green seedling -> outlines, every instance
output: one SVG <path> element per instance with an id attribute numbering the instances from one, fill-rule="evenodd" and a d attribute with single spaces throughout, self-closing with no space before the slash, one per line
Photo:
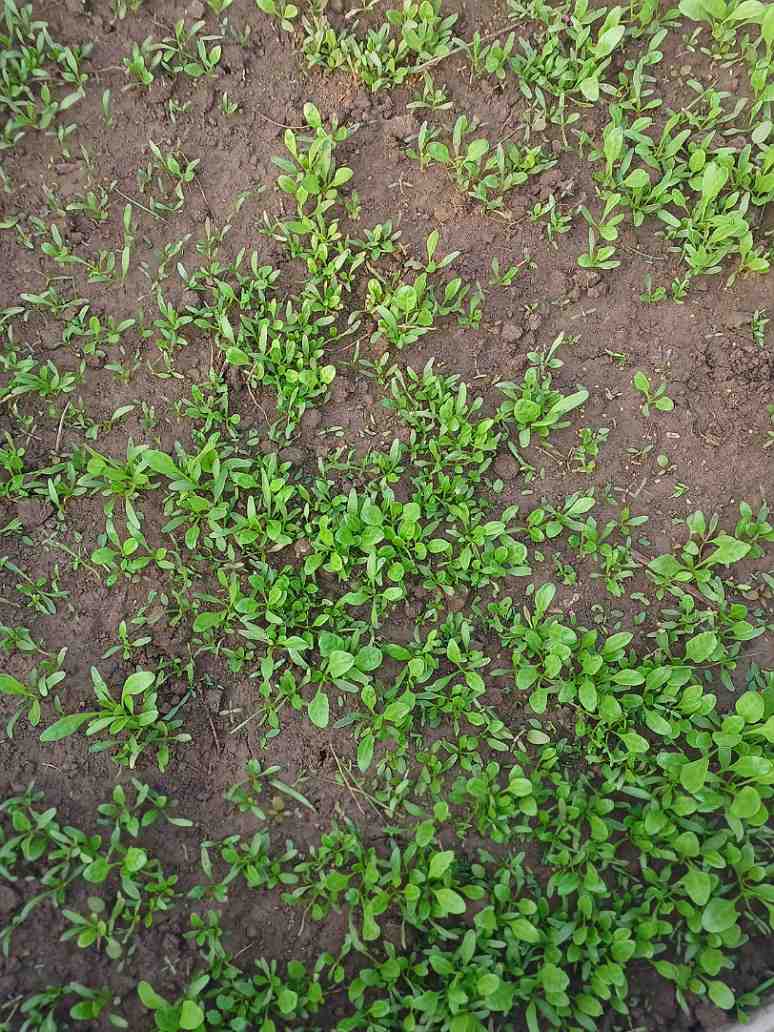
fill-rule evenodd
<path id="1" fill-rule="evenodd" d="M 674 409 L 674 401 L 666 395 L 667 385 L 663 381 L 658 388 L 653 388 L 650 380 L 645 374 L 638 370 L 634 375 L 632 383 L 635 388 L 643 397 L 641 411 L 643 415 L 649 416 L 652 409 L 658 412 L 668 412 Z"/>
<path id="2" fill-rule="evenodd" d="M 530 365 L 521 384 L 503 383 L 496 385 L 506 399 L 501 405 L 498 414 L 501 421 L 514 423 L 517 430 L 519 447 L 524 448 L 529 446 L 533 434 L 546 439 L 551 431 L 568 425 L 564 418 L 570 412 L 584 404 L 588 399 L 588 390 L 582 388 L 570 395 L 563 395 L 552 386 L 553 370 L 560 368 L 564 364 L 555 355 L 565 339 L 562 333 L 545 352 L 529 352 L 528 357 Z"/>
<path id="3" fill-rule="evenodd" d="M 20 706 L 6 723 L 6 734 L 12 739 L 16 723 L 26 708 L 26 717 L 31 727 L 37 727 L 40 722 L 42 713 L 42 704 L 64 679 L 66 675 L 62 667 L 67 651 L 65 647 L 54 657 L 44 659 L 32 669 L 23 682 L 8 674 L 0 674 L 0 694 L 11 696 L 20 700 Z M 29 646 L 36 648 L 27 634 L 19 639 L 26 651 L 30 651 Z"/>
<path id="4" fill-rule="evenodd" d="M 148 749 L 155 750 L 157 763 L 163 771 L 170 761 L 170 747 L 173 743 L 190 741 L 190 735 L 176 732 L 182 722 L 160 717 L 157 705 L 156 675 L 146 671 L 139 671 L 129 676 L 124 683 L 119 700 L 114 699 L 106 683 L 97 670 L 92 668 L 91 673 L 93 689 L 100 708 L 63 716 L 42 733 L 41 742 L 55 742 L 74 735 L 86 723 L 86 736 L 107 735 L 107 739 L 91 747 L 93 752 L 112 751 L 117 762 L 133 769 L 140 755 Z"/>
<path id="5" fill-rule="evenodd" d="M 280 22 L 281 26 L 284 30 L 289 32 L 293 30 L 293 22 L 298 16 L 298 8 L 295 4 L 289 3 L 285 3 L 284 0 L 255 0 L 257 8 L 266 14 L 277 18 Z"/>
<path id="6" fill-rule="evenodd" d="M 209 977 L 205 975 L 195 980 L 189 987 L 186 997 L 178 1004 L 171 1004 L 157 993 L 148 982 L 141 981 L 138 985 L 138 995 L 143 1005 L 153 1012 L 156 1029 L 160 1032 L 177 1032 L 181 1030 L 188 1032 L 195 1032 L 206 1028 L 204 1011 L 197 1001 L 201 992 L 209 981 Z"/>

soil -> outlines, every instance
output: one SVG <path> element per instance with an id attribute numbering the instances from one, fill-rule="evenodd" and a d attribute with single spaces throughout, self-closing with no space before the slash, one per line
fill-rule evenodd
<path id="1" fill-rule="evenodd" d="M 771 490 L 774 450 L 764 451 L 774 370 L 774 346 L 759 347 L 752 341 L 750 319 L 774 297 L 774 274 L 738 280 L 730 290 L 721 275 L 698 282 L 683 304 L 648 304 L 639 299 L 647 274 L 666 286 L 681 272 L 676 258 L 650 229 L 621 233 L 622 267 L 605 275 L 580 271 L 575 260 L 585 247 L 586 226 L 579 218 L 555 249 L 525 214 L 535 201 L 560 188 L 573 204 L 593 195 L 588 162 L 562 152 L 557 166 L 509 197 L 510 220 L 484 215 L 436 169 L 420 173 L 400 140 L 422 122 L 405 111 L 413 89 L 369 94 L 345 74 L 324 75 L 306 68 L 287 35 L 244 0 L 227 10 L 230 24 L 251 29 L 246 46 L 226 41 L 217 80 L 159 79 L 147 95 L 127 87 L 121 63 L 135 41 L 169 34 L 175 21 L 203 4 L 147 0 L 139 14 L 114 22 L 108 4 L 42 1 L 34 9 L 62 42 L 93 40 L 86 97 L 67 116 L 78 124 L 65 159 L 54 136 L 30 133 L 2 161 L 15 191 L 0 195 L 0 220 L 19 214 L 49 219 L 48 192 L 63 202 L 97 183 L 117 185 L 108 220 L 98 226 L 78 213 L 58 222 L 79 254 L 122 247 L 123 197 L 139 198 L 137 172 L 148 162 L 148 140 L 201 160 L 183 211 L 162 221 L 144 217 L 139 248 L 124 287 L 102 290 L 75 275 L 74 291 L 115 320 L 155 312 L 142 262 L 152 274 L 165 244 L 190 237 L 178 260 L 191 264 L 206 224 L 232 224 L 224 249 L 232 255 L 244 247 L 282 270 L 283 289 L 291 291 L 301 275 L 276 244 L 256 231 L 261 212 L 283 210 L 270 157 L 282 153 L 284 126 L 300 126 L 304 102 L 361 127 L 341 149 L 363 204 L 359 223 L 343 223 L 355 235 L 374 223 L 399 219 L 405 246 L 419 254 L 430 231 L 440 229 L 443 249 L 461 251 L 456 270 L 466 280 L 488 284 L 493 254 L 505 268 L 529 254 L 536 265 L 509 290 L 488 287 L 481 330 L 447 328 L 401 354 L 401 361 L 418 369 L 432 356 L 438 369 L 459 374 L 494 407 L 494 383 L 521 377 L 529 350 L 549 344 L 562 330 L 571 336 L 557 380 L 569 390 L 582 383 L 591 392 L 582 425 L 611 428 L 598 468 L 591 478 L 572 473 L 565 457 L 576 444 L 574 427 L 556 434 L 551 450 L 534 454 L 540 475 L 528 486 L 507 454 L 496 460 L 505 500 L 530 508 L 542 497 L 555 502 L 591 486 L 650 518 L 636 542 L 643 555 L 657 555 L 685 536 L 679 521 L 698 508 L 733 526 L 741 499 L 758 505 Z M 251 756 L 282 765 L 284 780 L 299 784 L 316 812 L 290 806 L 271 828 L 275 842 L 314 843 L 335 818 L 349 817 L 369 835 L 370 812 L 340 784 L 339 768 L 353 760 L 353 741 L 344 731 L 318 732 L 306 721 L 283 720 L 282 732 L 262 752 L 254 724 L 234 736 L 231 727 L 249 714 L 252 682 L 208 658 L 197 660 L 196 685 L 225 684 L 223 697 L 201 690 L 182 710 L 194 743 L 164 775 L 142 763 L 137 775 L 171 796 L 196 826 L 169 834 L 156 825 L 146 843 L 188 888 L 198 872 L 198 842 L 242 830 L 222 798 Z M 1 539 L 8 559 L 39 576 L 58 570 L 67 598 L 54 618 L 15 608 L 15 578 L 4 574 L 0 594 L 0 621 L 25 624 L 50 652 L 66 646 L 68 712 L 88 698 L 90 666 L 117 682 L 131 670 L 118 655 L 102 660 L 118 629 L 159 585 L 151 574 L 107 589 L 85 569 L 74 570 L 61 545 L 89 555 L 104 524 L 101 499 L 75 498 L 62 525 L 47 501 L 31 500 L 0 505 L 0 525 L 19 518 L 26 533 Z M 58 912 L 50 910 L 15 933 L 12 956 L 0 959 L 0 1006 L 43 985 L 69 980 L 110 985 L 123 998 L 131 1029 L 148 1028 L 147 1012 L 136 1008 L 135 982 L 152 972 L 157 989 L 172 995 L 196 967 L 195 947 L 183 939 L 184 915 L 176 913 L 140 935 L 138 950 L 123 972 L 96 953 L 58 942 L 64 924 Z M 136 403 L 135 409 L 95 445 L 105 454 L 123 455 L 128 438 L 170 448 L 189 433 L 174 408 L 209 371 L 210 344 L 195 332 L 177 364 L 183 379 L 162 379 L 148 371 L 151 343 L 126 336 L 141 361 L 128 384 L 92 362 L 77 393 L 94 419 L 105 422 L 120 405 Z M 109 759 L 87 753 L 77 737 L 49 747 L 21 719 L 12 740 L 0 737 L 0 799 L 34 780 L 63 823 L 92 829 L 96 806 L 108 798 L 116 773 Z M 345 349 L 331 356 L 340 372 L 320 419 L 307 417 L 288 457 L 312 475 L 319 455 L 344 444 L 362 452 L 391 442 L 397 430 L 377 384 L 349 365 Z M 342 940 L 342 918 L 315 924 L 271 894 L 234 893 L 224 913 L 228 950 L 268 958 L 312 960 Z M 459 109 L 478 115 L 495 136 L 518 124 L 522 104 L 513 86 L 499 92 L 474 80 L 461 58 L 451 58 L 433 71 Z M 634 992 L 641 1000 L 632 1021 L 650 1029 L 716 1029 L 723 1015 L 704 1002 L 684 1016 L 667 986 L 643 967 Z M 42 256 L 19 245 L 11 231 L 0 233 L 0 309 L 16 304 L 21 293 L 44 289 L 52 267 Z M 36 416 L 25 444 L 27 467 L 39 469 L 84 443 L 83 433 L 23 404 Z M 583 622 L 626 620 L 634 604 L 610 598 L 590 581 L 561 591 L 561 605 Z M 61 345 L 61 322 L 32 315 L 23 341 L 33 355 L 75 369 L 75 352 Z M 706 56 L 674 50 L 663 58 L 667 100 L 677 104 L 684 88 L 677 70 L 689 60 L 697 78 L 728 80 L 732 71 L 709 68 Z M 668 383 L 675 411 L 646 418 L 630 382 L 635 368 Z M 468 0 L 447 5 L 461 14 L 458 30 L 466 38 L 502 23 L 504 4 Z M 751 943 L 731 980 L 741 991 L 757 984 L 773 965 L 770 944 Z M 141 661 L 186 654 L 189 633 L 159 621 Z M 232 394 L 243 424 L 265 432 L 266 415 L 244 390 Z M 17 888 L 0 887 L 0 922 L 20 904 Z M 140 400 L 155 407 L 161 421 L 151 436 L 143 428 Z M 182 282 L 174 274 L 163 284 L 167 299 L 184 304 Z M 151 541 L 164 518 L 149 502 L 144 526 Z M 113 127 L 105 127 L 99 97 L 112 90 Z M 224 90 L 240 108 L 228 119 L 219 105 Z M 771 642 L 757 641 L 758 663 L 771 663 Z M 15 656 L 6 671 L 22 675 L 30 661 Z M 0 412 L 0 430 L 19 431 L 7 412 Z M 770 612 L 771 600 L 762 590 L 750 597 Z M 631 589 L 648 594 L 648 582 L 637 574 Z M 393 634 L 412 634 L 412 613 Z M 170 118 L 169 100 L 190 103 Z M 238 212 L 234 204 L 242 190 L 251 194 Z M 671 460 L 665 473 L 656 461 L 663 452 Z M 170 705 L 183 685 L 168 687 Z M 13 708 L 1 702 L 3 722 Z"/>

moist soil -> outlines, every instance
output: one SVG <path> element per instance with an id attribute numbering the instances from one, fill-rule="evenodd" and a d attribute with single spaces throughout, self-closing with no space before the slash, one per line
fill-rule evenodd
<path id="1" fill-rule="evenodd" d="M 60 221 L 67 242 L 81 254 L 121 248 L 123 197 L 139 198 L 137 173 L 149 160 L 148 140 L 201 161 L 183 210 L 162 220 L 145 218 L 126 284 L 105 290 L 74 277 L 75 291 L 106 317 L 154 316 L 149 280 L 165 244 L 191 236 L 180 260 L 192 262 L 206 223 L 232 226 L 223 248 L 229 254 L 256 249 L 261 263 L 280 267 L 282 290 L 292 292 L 302 275 L 277 243 L 256 231 L 263 211 L 284 213 L 271 156 L 282 154 L 284 127 L 303 125 L 303 104 L 311 99 L 324 115 L 361 126 L 337 153 L 352 168 L 362 207 L 359 221 L 341 223 L 353 235 L 380 221 L 399 222 L 407 249 L 419 254 L 430 231 L 440 230 L 443 251 L 460 250 L 456 271 L 466 281 L 488 282 L 492 255 L 505 268 L 529 255 L 535 265 L 510 289 L 488 288 L 480 330 L 439 329 L 400 356 L 417 370 L 432 356 L 437 370 L 459 374 L 493 408 L 495 382 L 521 379 L 529 352 L 567 333 L 558 382 L 569 390 L 582 383 L 590 393 L 581 424 L 611 430 L 592 477 L 575 474 L 567 457 L 576 443 L 574 427 L 561 432 L 533 458 L 540 474 L 528 485 L 506 451 L 495 462 L 505 501 L 528 508 L 593 486 L 599 496 L 649 516 L 636 545 L 645 556 L 668 551 L 685 533 L 677 521 L 698 508 L 733 526 L 741 499 L 757 506 L 771 489 L 774 450 L 764 451 L 774 368 L 774 346 L 758 347 L 751 337 L 751 314 L 772 302 L 773 274 L 726 283 L 723 275 L 697 281 L 684 304 L 648 304 L 640 299 L 646 275 L 667 286 L 682 271 L 663 240 L 647 227 L 620 235 L 621 266 L 612 273 L 585 273 L 575 264 L 586 243 L 586 225 L 579 218 L 555 249 L 527 216 L 534 203 L 558 191 L 570 207 L 593 197 L 589 163 L 556 142 L 557 166 L 507 197 L 507 218 L 485 215 L 436 168 L 421 173 L 402 142 L 422 122 L 405 110 L 415 86 L 372 94 L 348 76 L 307 70 L 292 40 L 245 0 L 236 0 L 227 13 L 232 26 L 251 26 L 247 45 L 227 40 L 216 80 L 159 79 L 147 94 L 127 86 L 121 63 L 133 43 L 170 34 L 176 18 L 201 15 L 203 4 L 147 0 L 139 14 L 114 22 L 107 3 L 39 2 L 34 9 L 62 42 L 93 41 L 86 97 L 69 114 L 78 125 L 66 159 L 54 137 L 31 133 L 2 159 L 15 191 L 0 195 L 0 219 L 20 214 L 49 218 L 48 192 L 64 203 L 98 183 L 117 186 L 108 221 L 98 225 L 78 213 Z M 316 814 L 291 806 L 274 823 L 275 837 L 307 848 L 335 819 L 350 818 L 369 837 L 374 814 L 341 784 L 340 768 L 353 760 L 353 740 L 343 732 L 318 732 L 306 721 L 289 719 L 263 752 L 255 724 L 231 735 L 234 724 L 250 713 L 251 682 L 206 656 L 196 660 L 196 684 L 226 687 L 197 693 L 181 713 L 196 745 L 181 748 L 164 776 L 142 760 L 137 775 L 178 801 L 178 812 L 194 820 L 193 829 L 150 829 L 146 843 L 188 888 L 198 877 L 198 842 L 255 827 L 223 804 L 223 791 L 241 778 L 245 760 L 257 756 L 279 766 L 313 804 Z M 75 569 L 56 541 L 88 557 L 104 527 L 101 499 L 75 499 L 62 526 L 44 499 L 2 503 L 1 524 L 20 518 L 25 535 L 3 538 L 2 552 L 29 573 L 50 576 L 57 565 L 67 597 L 54 618 L 13 608 L 15 579 L 3 575 L 0 620 L 25 624 L 50 653 L 67 646 L 68 712 L 88 699 L 91 665 L 116 684 L 131 671 L 119 654 L 103 660 L 119 628 L 159 585 L 151 573 L 108 589 L 85 569 Z M 173 995 L 197 967 L 196 946 L 183 939 L 187 916 L 176 912 L 139 936 L 137 951 L 122 971 L 100 954 L 58 942 L 64 921 L 47 907 L 16 933 L 11 957 L 0 959 L 0 1005 L 44 986 L 72 980 L 113 986 L 133 1030 L 150 1027 L 133 991 L 139 978 L 151 978 L 158 990 Z M 208 377 L 211 344 L 195 331 L 175 362 L 183 378 L 162 379 L 148 371 L 152 343 L 125 335 L 128 362 L 138 348 L 139 364 L 128 384 L 93 361 L 77 393 L 91 417 L 105 422 L 120 405 L 136 403 L 135 411 L 95 444 L 105 455 L 124 456 L 127 438 L 171 450 L 176 439 L 188 444 L 190 424 L 176 418 L 175 403 Z M 12 739 L 0 738 L 0 797 L 20 791 L 33 779 L 63 823 L 92 829 L 97 804 L 108 799 L 117 771 L 108 758 L 88 753 L 78 737 L 45 747 L 22 718 Z M 307 418 L 284 456 L 313 476 L 320 456 L 337 447 L 388 447 L 399 428 L 376 383 L 350 364 L 351 342 L 330 355 L 339 372 L 327 404 Z M 314 924 L 271 893 L 233 892 L 222 918 L 231 954 L 311 961 L 339 945 L 346 928 L 340 914 Z M 471 78 L 465 61 L 453 56 L 433 71 L 458 109 L 479 116 L 493 138 L 518 127 L 524 106 L 514 83 L 500 91 Z M 725 1015 L 704 1001 L 684 1015 L 668 986 L 645 965 L 632 974 L 632 1028 L 709 1030 L 720 1027 Z M 0 234 L 0 309 L 45 286 L 52 265 L 6 232 Z M 85 442 L 82 432 L 49 417 L 43 407 L 19 406 L 36 415 L 25 444 L 27 468 L 40 468 Z M 685 102 L 684 66 L 734 91 L 734 74 L 676 43 L 659 68 L 666 103 Z M 584 623 L 625 621 L 637 606 L 611 597 L 589 580 L 561 591 L 561 607 Z M 77 368 L 76 354 L 61 344 L 61 323 L 32 315 L 24 342 L 37 359 L 53 358 L 62 369 Z M 728 979 L 738 993 L 758 985 L 774 965 L 770 941 L 750 941 Z M 667 383 L 675 411 L 646 418 L 630 382 L 635 368 Z M 501 5 L 469 1 L 447 5 L 460 13 L 459 35 L 489 32 L 506 17 Z M 160 620 L 138 664 L 186 654 L 190 633 Z M 267 411 L 237 383 L 231 399 L 243 427 L 267 428 Z M 17 887 L 0 887 L 0 923 L 22 902 Z M 174 274 L 163 284 L 167 300 L 185 306 L 184 285 Z M 154 406 L 161 419 L 151 436 L 143 428 L 139 401 Z M 150 539 L 164 517 L 150 498 L 144 525 Z M 105 127 L 99 97 L 112 90 L 113 127 Z M 322 1017 L 332 1027 L 346 1008 L 342 993 Z M 758 639 L 755 659 L 764 667 L 772 662 L 771 643 Z M 414 631 L 410 609 L 390 632 L 408 638 Z M 219 103 L 224 90 L 240 108 L 227 118 Z M 0 430 L 19 431 L 7 411 L 0 411 Z M 20 676 L 29 664 L 17 656 L 6 667 Z M 636 575 L 631 590 L 649 593 L 647 579 Z M 250 195 L 238 212 L 234 203 L 245 190 Z"/>

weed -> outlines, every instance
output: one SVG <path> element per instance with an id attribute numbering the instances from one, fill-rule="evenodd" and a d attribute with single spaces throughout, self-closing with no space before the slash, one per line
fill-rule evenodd
<path id="1" fill-rule="evenodd" d="M 668 412 L 674 409 L 674 401 L 666 395 L 667 385 L 663 381 L 659 387 L 654 389 L 649 378 L 640 371 L 636 371 L 632 383 L 635 388 L 643 397 L 641 411 L 643 415 L 649 416 L 652 409 L 658 412 Z"/>
<path id="2" fill-rule="evenodd" d="M 517 429 L 519 446 L 523 448 L 529 446 L 533 432 L 544 439 L 553 429 L 568 425 L 563 419 L 567 414 L 585 403 L 588 398 L 588 392 L 584 387 L 570 395 L 563 395 L 553 387 L 553 372 L 564 364 L 555 355 L 565 339 L 563 333 L 543 352 L 529 352 L 528 359 L 530 365 L 521 384 L 502 383 L 497 386 L 505 397 L 498 414 L 501 420 L 514 423 Z"/>
<path id="3" fill-rule="evenodd" d="M 128 677 L 124 683 L 119 700 L 115 699 L 97 669 L 93 667 L 90 675 L 99 709 L 63 716 L 43 732 L 40 741 L 55 742 L 73 735 L 87 722 L 86 735 L 91 737 L 105 733 L 109 737 L 91 747 L 92 752 L 113 751 L 116 762 L 134 768 L 138 758 L 145 750 L 154 749 L 160 770 L 165 770 L 170 758 L 170 747 L 173 743 L 190 741 L 190 735 L 176 732 L 182 722 L 160 717 L 157 705 L 156 675 L 150 672 L 140 671 Z"/>
<path id="4" fill-rule="evenodd" d="M 486 211 L 503 211 L 505 195 L 527 181 L 528 177 L 544 171 L 556 164 L 537 147 L 523 149 L 516 144 L 506 141 L 493 148 L 485 137 L 467 140 L 478 128 L 464 115 L 460 115 L 454 124 L 450 145 L 432 138 L 426 123 L 421 127 L 417 140 L 417 148 L 409 151 L 410 156 L 417 158 L 423 167 L 434 164 L 444 165 L 457 188 L 482 204 Z"/>
<path id="5" fill-rule="evenodd" d="M 532 257 L 517 260 L 492 223 L 490 253 L 464 255 L 441 245 L 441 227 L 400 226 L 388 210 L 367 222 L 373 201 L 353 174 L 381 145 L 380 124 L 404 104 L 427 120 L 403 133 L 417 168 L 385 188 L 418 186 L 416 211 L 424 210 L 442 167 L 462 208 L 509 217 L 557 252 L 582 217 L 587 245 L 579 266 L 609 273 L 591 298 L 619 288 L 618 262 L 674 262 L 676 272 L 644 279 L 643 302 L 681 302 L 721 272 L 731 299 L 738 279 L 769 268 L 766 209 L 774 197 L 771 110 L 773 19 L 757 0 L 592 7 L 584 1 L 509 0 L 510 19 L 463 42 L 441 0 L 333 5 L 262 0 L 265 50 L 297 44 L 308 65 L 337 72 L 374 92 L 398 86 L 356 124 L 341 124 L 303 96 L 303 117 L 258 113 L 283 132 L 273 190 L 248 184 L 225 209 L 211 153 L 189 150 L 191 117 L 204 106 L 238 136 L 236 94 L 217 85 L 254 43 L 227 0 L 208 0 L 152 38 L 132 30 L 119 61 L 126 85 L 160 106 L 133 191 L 124 195 L 83 145 L 77 185 L 41 186 L 40 204 L 22 204 L 7 172 L 3 247 L 22 251 L 9 282 L 40 261 L 43 278 L 0 311 L 0 400 L 9 425 L 0 444 L 4 602 L 0 644 L 7 738 L 36 726 L 43 751 L 68 738 L 67 755 L 43 766 L 67 774 L 89 746 L 119 764 L 94 812 L 74 827 L 32 786 L 0 802 L 3 951 L 30 917 L 44 914 L 62 949 L 137 972 L 139 1000 L 157 1029 L 314 1029 L 335 1009 L 339 1031 L 500 1028 L 521 1020 L 530 1032 L 587 1030 L 630 1020 L 635 978 L 650 969 L 686 1012 L 699 1001 L 744 1014 L 764 990 L 734 993 L 741 947 L 771 938 L 774 673 L 759 666 L 770 632 L 772 579 L 764 569 L 774 534 L 767 504 L 742 504 L 730 521 L 672 505 L 672 539 L 647 534 L 647 516 L 621 502 L 655 490 L 688 501 L 700 481 L 679 482 L 677 437 L 616 446 L 617 404 L 578 425 L 590 391 L 567 380 L 567 334 L 532 339 L 562 318 L 599 403 L 627 401 L 619 383 L 628 364 L 642 415 L 672 411 L 673 401 L 608 340 L 598 341 L 578 283 L 541 300 Z M 79 128 L 63 117 L 86 93 L 87 48 L 62 47 L 27 7 L 5 0 L 0 17 L 0 143 L 19 168 L 19 139 L 34 132 L 58 175 Z M 129 1023 L 109 988 L 43 981 L 3 1004 L 2 1022 L 23 1029 Z M 338 940 L 307 967 L 259 956 L 251 928 L 233 929 L 233 907 L 246 893 L 290 907 L 296 932 L 317 921 Z M 210 784 L 216 759 L 261 746 L 223 796 L 224 828 L 197 827 L 174 799 L 183 765 Z M 97 636 L 78 645 L 101 656 L 85 688 L 55 635 L 95 586 L 106 600 Z M 735 90 L 679 72 L 667 101 L 660 82 L 677 31 L 687 53 L 710 52 L 750 80 Z M 491 304 L 526 315 L 530 344 L 510 381 L 486 335 Z M 509 110 L 488 129 L 458 108 L 460 62 Z M 127 99 L 100 87 L 90 109 L 107 135 L 122 129 Z M 747 322 L 764 366 L 768 313 L 759 306 Z M 143 958 L 159 933 L 170 971 L 148 971 Z M 112 0 L 115 20 L 148 13 L 139 0 Z M 329 790 L 342 804 L 333 824 L 322 820 Z M 166 872 L 149 843 L 174 842 Z M 584 488 L 556 492 L 560 478 L 579 475 Z M 564 283 L 570 252 L 549 262 Z M 253 226 L 263 240 L 252 250 L 240 246 Z M 772 445 L 768 407 L 758 442 Z M 504 292 L 490 300 L 476 279 Z M 268 211 L 250 210 L 263 189 Z"/>

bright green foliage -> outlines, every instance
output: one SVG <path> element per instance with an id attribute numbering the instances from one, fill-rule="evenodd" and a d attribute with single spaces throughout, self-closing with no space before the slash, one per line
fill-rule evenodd
<path id="1" fill-rule="evenodd" d="M 134 768 L 139 756 L 147 749 L 155 749 L 157 762 L 162 771 L 169 764 L 171 743 L 190 741 L 190 735 L 176 732 L 183 722 L 161 718 L 157 706 L 156 676 L 153 672 L 137 671 L 125 680 L 119 700 L 115 699 L 97 669 L 92 667 L 91 676 L 98 709 L 79 712 L 62 717 L 46 729 L 41 736 L 42 742 L 55 742 L 74 734 L 87 723 L 85 734 L 89 737 L 108 736 L 91 747 L 92 752 L 113 751 L 117 762 Z"/>
<path id="2" fill-rule="evenodd" d="M 590 393 L 563 368 L 576 338 L 531 341 L 512 381 L 494 382 L 501 363 L 485 317 L 493 304 L 466 268 L 504 289 L 535 264 L 519 247 L 518 219 L 557 249 L 582 218 L 588 241 L 575 282 L 543 302 L 527 278 L 493 299 L 509 309 L 505 354 L 521 362 L 520 308 L 529 334 L 577 326 L 578 362 L 589 360 L 580 288 L 601 299 L 622 264 L 674 255 L 683 268 L 669 287 L 647 278 L 643 301 L 683 303 L 695 276 L 764 272 L 772 259 L 760 216 L 774 197 L 771 76 L 774 21 L 759 0 L 685 0 L 677 10 L 640 0 L 626 7 L 510 0 L 512 18 L 463 43 L 442 0 L 326 12 L 324 4 L 258 0 L 255 7 L 296 38 L 308 63 L 377 89 L 409 86 L 412 111 L 437 111 L 439 123 L 386 119 L 384 148 L 401 139 L 447 203 L 502 217 L 485 256 L 448 251 L 458 227 L 400 228 L 389 207 L 368 225 L 371 198 L 351 190 L 360 129 L 305 103 L 302 128 L 285 128 L 276 175 L 204 220 L 199 237 L 167 235 L 213 171 L 211 156 L 188 154 L 177 131 L 153 140 L 121 219 L 112 205 L 117 184 L 91 181 L 65 199 L 46 194 L 51 218 L 16 210 L 0 223 L 47 279 L 0 314 L 0 403 L 12 425 L 0 448 L 0 495 L 7 506 L 4 604 L 27 608 L 40 623 L 68 621 L 86 582 L 128 599 L 89 686 L 26 617 L 0 625 L 9 734 L 40 726 L 42 744 L 67 741 L 65 778 L 87 745 L 119 764 L 100 804 L 70 827 L 33 787 L 0 803 L 0 877 L 11 886 L 0 942 L 9 957 L 28 918 L 53 916 L 63 943 L 121 966 L 145 962 L 143 936 L 169 914 L 188 951 L 179 967 L 138 972 L 137 995 L 155 1029 L 291 1030 L 353 1032 L 480 1032 L 522 1024 L 531 1032 L 587 1032 L 632 1024 L 631 1001 L 644 969 L 667 981 L 684 1011 L 699 1000 L 742 1013 L 758 996 L 732 990 L 741 949 L 773 933 L 774 673 L 757 666 L 770 633 L 770 511 L 741 502 L 737 518 L 673 509 L 672 538 L 658 550 L 614 454 L 616 425 L 576 427 Z M 56 133 L 65 157 L 69 130 L 55 120 L 83 94 L 82 52 L 59 47 L 27 9 L 4 0 L 0 95 L 8 148 L 31 126 Z M 240 22 L 229 0 L 208 0 L 202 21 L 180 20 L 123 52 L 128 88 L 157 91 L 156 76 L 176 80 L 164 114 L 173 127 L 197 79 L 217 79 L 254 26 Z M 294 928 L 336 935 L 335 944 L 308 967 L 262 957 L 234 915 L 246 896 L 293 909 Z M 230 758 L 235 748 L 259 749 L 224 795 L 225 827 L 194 829 L 170 797 L 177 763 L 201 778 L 200 753 Z M 10 1002 L 22 1031 L 79 1022 L 127 1027 L 110 990 L 68 982 Z M 658 83 L 679 32 L 682 46 L 722 55 L 750 79 L 739 98 L 689 79 L 693 102 L 666 112 Z M 507 102 L 511 122 L 484 127 L 457 110 L 444 59 L 465 63 Z M 76 392 L 102 359 L 104 381 L 126 388 L 140 369 L 165 382 L 163 397 L 123 398 L 95 418 Z M 135 272 L 143 275 L 142 310 L 107 315 L 83 285 L 134 290 Z M 674 409 L 666 389 L 634 367 L 624 377 L 646 417 Z M 102 233 L 116 222 L 120 247 L 86 254 L 68 232 L 74 216 Z M 676 470 L 678 448 L 668 454 L 630 448 L 631 464 L 657 479 Z M 39 321 L 68 352 L 54 362 L 30 356 Z M 598 201 L 583 196 L 562 147 L 589 161 Z M 28 574 L 19 556 L 31 547 L 67 560 Z M 765 359 L 765 308 L 749 318 L 755 354 Z M 119 118 L 119 90 L 102 92 L 101 116 L 108 129 Z M 214 119 L 242 111 L 225 93 L 207 91 Z M 281 735 L 299 740 L 286 767 L 270 754 Z M 253 251 L 228 247 L 246 228 L 267 239 Z M 54 454 L 39 459 L 39 428 L 56 431 Z M 262 217 L 244 216 L 260 189 L 272 193 Z M 138 11 L 139 0 L 113 0 L 118 20 Z M 596 381 L 594 402 L 628 395 Z M 174 871 L 165 871 L 152 844 L 162 840 Z M 329 790 L 346 811 L 324 819 Z M 538 195 L 523 205 L 513 195 L 531 182 Z M 317 415 L 329 399 L 342 427 Z M 642 250 L 639 229 L 663 234 Z M 109 436 L 130 420 L 132 439 Z M 372 110 L 364 134 L 383 130 Z M 621 369 L 630 361 L 600 342 Z"/>
<path id="3" fill-rule="evenodd" d="M 303 20 L 303 49 L 307 62 L 313 66 L 322 66 L 330 69 L 347 68 L 373 91 L 402 83 L 427 61 L 443 58 L 451 52 L 456 41 L 451 32 L 457 20 L 457 14 L 442 15 L 442 0 L 402 0 L 401 7 L 386 10 L 385 21 L 377 28 L 371 28 L 364 37 L 353 31 L 336 32 L 325 15 L 316 14 Z M 266 13 L 278 14 L 282 5 L 274 0 L 256 0 L 260 8 L 266 1 L 273 9 Z"/>
<path id="4" fill-rule="evenodd" d="M 425 122 L 419 130 L 416 149 L 409 150 L 410 155 L 418 159 L 422 167 L 435 164 L 444 166 L 458 189 L 482 204 L 486 211 L 499 211 L 503 209 L 505 195 L 526 182 L 530 175 L 536 175 L 552 167 L 556 163 L 543 153 L 540 147 L 522 148 L 509 141 L 499 143 L 493 148 L 486 137 L 466 138 L 476 131 L 477 126 L 461 114 L 454 124 L 450 144 L 440 142 Z"/>
<path id="5" fill-rule="evenodd" d="M 82 69 L 82 64 L 92 48 L 91 44 L 68 48 L 55 41 L 50 34 L 47 23 L 33 18 L 32 4 L 17 4 L 15 0 L 4 0 L 0 17 L 0 117 L 2 121 L 0 150 L 13 148 L 29 129 L 47 130 L 52 125 L 59 114 L 68 110 L 84 97 L 87 76 Z"/>
<path id="6" fill-rule="evenodd" d="M 548 437 L 550 431 L 569 425 L 562 417 L 587 402 L 589 393 L 584 387 L 569 395 L 563 395 L 552 386 L 553 372 L 564 364 L 555 355 L 565 338 L 562 333 L 545 352 L 528 352 L 529 367 L 521 384 L 505 383 L 497 384 L 506 399 L 501 405 L 498 415 L 505 424 L 515 424 L 519 446 L 524 448 L 529 445 L 533 434 L 542 438 Z"/>

